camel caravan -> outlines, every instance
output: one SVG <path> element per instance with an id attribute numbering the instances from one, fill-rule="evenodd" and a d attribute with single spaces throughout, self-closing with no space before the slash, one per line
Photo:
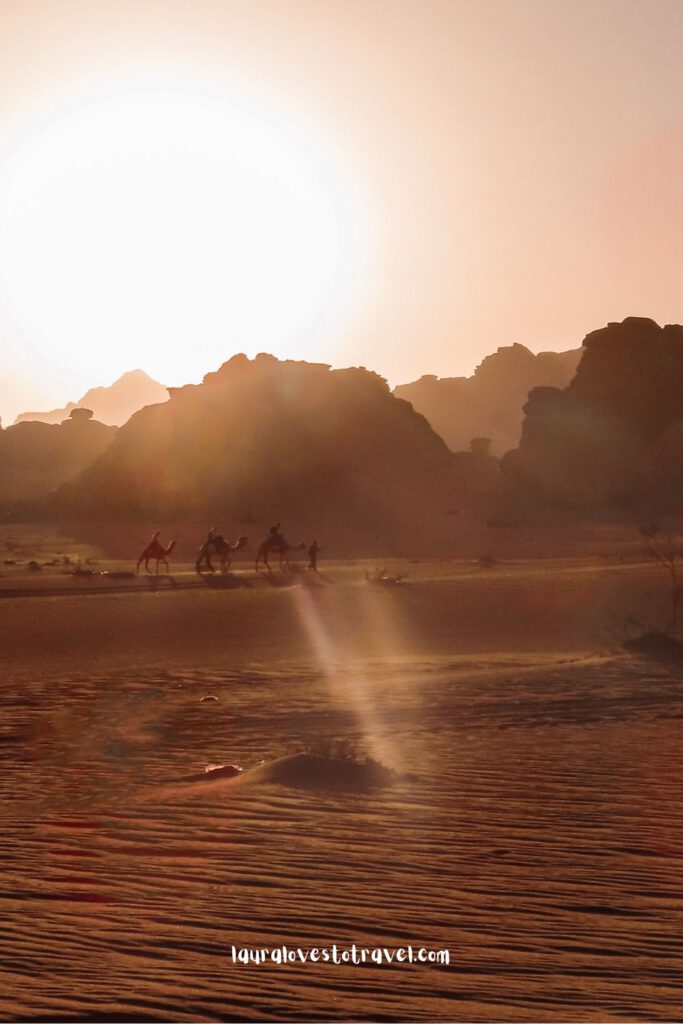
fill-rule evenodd
<path id="1" fill-rule="evenodd" d="M 197 554 L 194 567 L 199 575 L 217 572 L 211 558 L 217 558 L 221 574 L 229 573 L 234 555 L 248 544 L 249 537 L 241 536 L 232 544 L 212 528 Z M 278 523 L 270 529 L 268 536 L 258 545 L 254 567 L 257 572 L 262 564 L 268 572 L 273 571 L 268 556 L 276 555 L 279 559 L 279 567 L 286 572 L 292 563 L 289 553 L 306 550 L 306 543 L 291 544 L 285 538 Z M 147 573 L 151 573 L 150 562 L 155 561 L 154 573 L 158 574 L 161 562 L 169 573 L 169 557 L 177 545 L 177 540 L 173 540 L 165 547 L 159 539 L 161 531 L 156 530 L 149 543 L 140 554 L 137 561 L 136 573 L 139 574 L 142 564 Z M 315 539 L 308 548 L 309 561 L 308 570 L 317 571 L 317 561 L 318 553 L 321 549 Z"/>

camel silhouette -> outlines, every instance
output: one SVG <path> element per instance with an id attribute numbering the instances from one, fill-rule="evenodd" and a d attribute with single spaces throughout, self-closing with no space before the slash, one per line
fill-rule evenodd
<path id="1" fill-rule="evenodd" d="M 160 562 L 164 562 L 168 573 L 169 565 L 167 556 L 172 552 L 177 544 L 177 540 L 171 540 L 168 547 L 164 547 L 158 539 L 161 531 L 156 531 L 147 547 L 141 553 L 137 562 L 136 574 L 139 574 L 141 564 L 144 560 L 146 572 L 151 572 L 149 565 L 149 559 L 156 559 L 156 573 L 158 574 Z"/>
<path id="2" fill-rule="evenodd" d="M 226 573 L 230 567 L 234 553 L 243 548 L 248 542 L 248 537 L 242 535 L 232 544 L 225 540 L 223 536 L 217 534 L 211 540 L 207 540 L 199 550 L 196 561 L 196 572 L 201 574 L 202 562 L 211 573 L 215 571 L 211 561 L 211 555 L 216 555 L 220 557 L 221 572 Z"/>
<path id="3" fill-rule="evenodd" d="M 302 542 L 298 544 L 289 544 L 283 536 L 270 534 L 258 547 L 255 563 L 255 571 L 258 571 L 259 564 L 262 562 L 270 572 L 271 568 L 268 558 L 269 551 L 279 554 L 280 562 L 280 568 L 284 569 L 288 568 L 290 563 L 289 552 L 296 550 L 304 550 L 306 545 Z"/>

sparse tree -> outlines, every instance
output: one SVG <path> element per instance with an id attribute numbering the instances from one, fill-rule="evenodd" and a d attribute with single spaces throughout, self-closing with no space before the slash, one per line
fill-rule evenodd
<path id="1" fill-rule="evenodd" d="M 674 533 L 661 529 L 656 523 L 647 523 L 640 526 L 641 535 L 646 539 L 647 550 L 651 557 L 663 567 L 668 575 L 670 583 L 671 623 L 671 631 L 676 632 L 678 625 L 678 616 L 679 608 L 683 594 L 683 583 L 681 569 L 681 561 L 683 557 L 683 550 L 680 541 Z"/>

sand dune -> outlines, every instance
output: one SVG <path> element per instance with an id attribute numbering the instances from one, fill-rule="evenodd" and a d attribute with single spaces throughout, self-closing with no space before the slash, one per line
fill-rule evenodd
<path id="1" fill-rule="evenodd" d="M 677 666 L 599 650 L 590 634 L 612 591 L 605 572 L 592 575 L 592 605 L 579 575 L 569 577 L 582 599 L 546 603 L 546 619 L 523 653 L 511 650 L 516 635 L 493 599 L 489 620 L 479 616 L 478 580 L 430 582 L 388 591 L 338 582 L 320 594 L 299 588 L 7 600 L 2 627 L 9 665 L 0 696 L 0 813 L 3 817 L 1 1019 L 266 1020 L 270 1019 L 607 1020 L 672 1018 L 683 1003 L 680 878 L 683 808 L 680 801 L 682 682 Z M 230 947 L 316 947 L 332 945 L 449 948 L 451 965 L 233 964 Z M 309 786 L 317 745 L 345 739 L 398 774 L 388 787 Z M 39 613 L 48 650 L 60 629 L 70 647 L 49 658 L 36 643 L 19 657 L 23 623 Z M 528 607 L 542 607 L 543 578 L 521 575 L 516 584 Z M 244 778 L 185 782 L 220 764 L 244 766 Z M 185 623 L 186 661 L 157 639 L 162 619 L 164 642 Z M 547 630 L 566 620 L 565 648 L 545 649 Z M 92 640 L 73 646 L 74 618 L 92 624 Z M 239 630 L 229 625 L 237 601 L 241 612 Z M 575 629 L 578 606 L 592 609 Z M 222 644 L 208 642 L 223 622 Z M 516 583 L 500 581 L 506 601 Z M 127 652 L 120 645 L 137 618 Z M 547 594 L 561 591 L 555 576 Z"/>

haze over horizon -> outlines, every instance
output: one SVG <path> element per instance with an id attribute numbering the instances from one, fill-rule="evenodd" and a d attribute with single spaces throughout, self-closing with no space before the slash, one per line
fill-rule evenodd
<path id="1" fill-rule="evenodd" d="M 212 0 L 121 0 L 115 5 L 92 5 L 79 0 L 3 0 L 0 10 L 3 51 L 0 80 L 0 409 L 4 425 L 22 411 L 56 407 L 138 366 L 168 386 L 196 382 L 237 352 L 369 367 L 397 385 L 427 374 L 468 376 L 487 354 L 517 341 L 535 351 L 574 349 L 588 332 L 629 315 L 650 316 L 662 324 L 680 322 L 683 136 L 679 105 L 683 76 L 677 45 L 683 26 L 683 6 L 673 0 L 462 2 L 392 3 L 388 0 L 216 2 Z"/>

